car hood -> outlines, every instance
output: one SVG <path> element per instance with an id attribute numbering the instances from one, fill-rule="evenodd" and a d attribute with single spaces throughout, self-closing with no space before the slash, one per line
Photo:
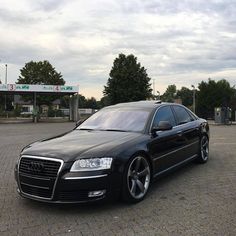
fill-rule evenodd
<path id="1" fill-rule="evenodd" d="M 72 161 L 79 157 L 99 157 L 108 155 L 112 157 L 112 149 L 118 146 L 133 140 L 141 135 L 140 133 L 128 132 L 101 131 L 93 131 L 77 130 L 73 131 L 63 135 L 48 139 L 36 142 L 28 146 L 22 151 L 21 155 L 29 155 L 45 157 L 56 158 L 62 159 L 66 162 Z"/>

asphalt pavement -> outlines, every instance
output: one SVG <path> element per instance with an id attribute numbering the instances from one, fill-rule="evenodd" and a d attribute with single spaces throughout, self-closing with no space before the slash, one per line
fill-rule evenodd
<path id="1" fill-rule="evenodd" d="M 72 129 L 74 124 L 70 123 L 43 123 L 39 124 L 0 124 L 0 236 L 28 235 L 32 236 L 37 235 L 108 235 L 169 235 L 174 236 L 187 235 L 231 235 L 236 236 L 236 126 L 219 126 L 211 125 L 210 158 L 207 164 L 202 165 L 191 163 L 171 174 L 155 182 L 152 186 L 146 199 L 138 204 L 131 205 L 120 202 L 99 203 L 90 205 L 86 204 L 80 205 L 58 205 L 41 203 L 21 198 L 16 191 L 16 185 L 13 172 L 15 163 L 19 156 L 20 150 L 27 144 L 39 139 L 52 136 Z"/>

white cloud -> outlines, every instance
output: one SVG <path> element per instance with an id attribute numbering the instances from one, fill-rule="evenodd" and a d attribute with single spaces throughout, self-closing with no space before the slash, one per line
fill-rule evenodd
<path id="1" fill-rule="evenodd" d="M 118 1 L 112 0 L 84 1 L 80 0 L 68 1 L 62 0 L 34 1 L 24 0 L 18 1 L 14 0 L 0 1 L 0 61 L 0 78 L 4 78 L 4 64 L 9 63 L 9 82 L 15 82 L 20 74 L 19 70 L 27 62 L 31 60 L 49 60 L 57 70 L 62 73 L 67 84 L 79 84 L 81 92 L 86 96 L 92 96 L 101 97 L 103 88 L 107 81 L 113 61 L 119 53 L 133 53 L 147 70 L 150 77 L 155 78 L 157 90 L 163 92 L 169 83 L 179 86 L 190 86 L 210 77 L 215 78 L 227 78 L 232 84 L 236 83 L 235 75 L 236 65 L 235 47 L 236 31 L 236 18 L 235 14 L 236 2 L 228 0 L 209 1 L 199 0 L 192 1 L 188 0 L 179 1 L 169 0 L 124 0 Z"/>

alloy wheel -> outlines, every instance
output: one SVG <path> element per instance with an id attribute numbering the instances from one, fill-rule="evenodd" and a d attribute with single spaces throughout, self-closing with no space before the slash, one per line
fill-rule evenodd
<path id="1" fill-rule="evenodd" d="M 132 197 L 137 200 L 143 198 L 145 195 L 149 187 L 150 183 L 150 167 L 148 162 L 145 158 L 141 156 L 138 156 L 134 158 L 130 164 L 128 171 L 127 179 L 128 187 L 129 192 Z"/>
<path id="2" fill-rule="evenodd" d="M 203 161 L 207 161 L 209 154 L 209 142 L 207 137 L 205 136 L 203 136 L 201 140 L 201 156 L 203 160 Z"/>

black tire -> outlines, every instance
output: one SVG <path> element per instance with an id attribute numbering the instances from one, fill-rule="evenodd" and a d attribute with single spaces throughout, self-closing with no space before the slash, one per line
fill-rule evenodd
<path id="1" fill-rule="evenodd" d="M 209 140 L 207 136 L 205 135 L 203 135 L 200 140 L 199 147 L 199 151 L 197 159 L 196 159 L 198 163 L 202 163 L 202 164 L 207 162 L 209 158 Z"/>
<path id="2" fill-rule="evenodd" d="M 124 201 L 132 203 L 136 203 L 142 201 L 145 197 L 148 191 L 150 185 L 151 177 L 151 170 L 150 165 L 148 161 L 145 157 L 141 155 L 136 155 L 138 156 L 133 157 L 129 162 L 124 173 L 123 179 L 123 183 L 122 198 Z"/>

